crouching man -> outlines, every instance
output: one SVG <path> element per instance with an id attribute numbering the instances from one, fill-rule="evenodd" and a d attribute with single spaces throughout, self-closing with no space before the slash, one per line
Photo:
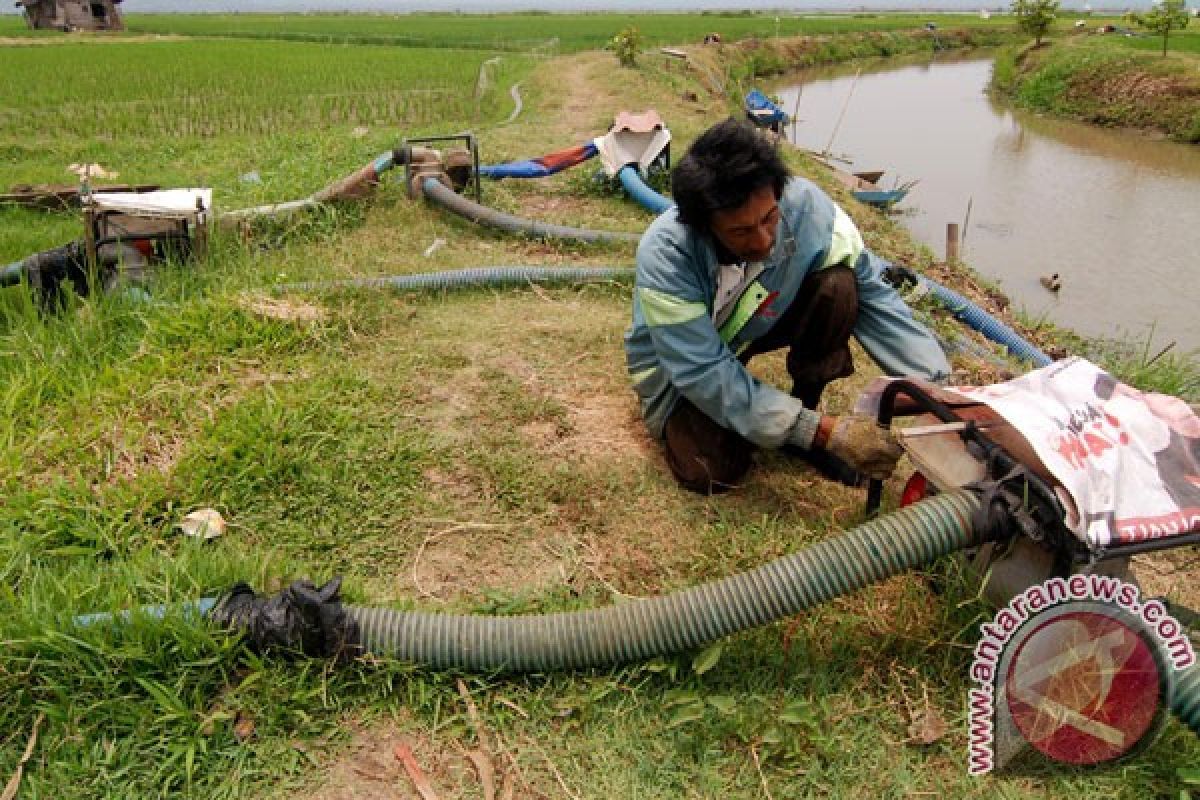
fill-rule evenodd
<path id="1" fill-rule="evenodd" d="M 676 204 L 653 222 L 639 242 L 631 328 L 625 334 L 627 364 L 648 428 L 665 443 L 667 462 L 680 485 L 697 492 L 714 493 L 736 486 L 749 468 L 755 448 L 781 449 L 806 460 L 828 477 L 853 485 L 890 475 L 901 452 L 893 435 L 870 418 L 855 415 L 829 416 L 815 410 L 826 384 L 854 373 L 848 338 L 853 334 L 876 363 L 889 375 L 943 380 L 951 369 L 938 343 L 880 274 L 888 264 L 868 250 L 849 216 L 812 182 L 790 175 L 774 145 L 750 124 L 730 118 L 701 134 L 673 171 L 672 190 Z M 792 381 L 790 394 L 758 381 L 745 367 L 755 355 L 787 347 L 787 369 Z"/>

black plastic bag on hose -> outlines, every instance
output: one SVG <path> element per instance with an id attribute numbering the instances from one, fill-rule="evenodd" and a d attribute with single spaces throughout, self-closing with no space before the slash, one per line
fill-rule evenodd
<path id="1" fill-rule="evenodd" d="M 85 248 L 82 241 L 74 241 L 58 247 L 36 254 L 25 260 L 26 278 L 42 308 L 48 310 L 60 310 L 66 302 L 67 293 L 71 291 L 83 297 L 89 292 L 92 282 L 89 273 Z"/>
<path id="2" fill-rule="evenodd" d="M 341 604 L 339 596 L 342 579 L 339 575 L 320 587 L 307 580 L 298 580 L 274 595 L 259 595 L 246 583 L 237 583 L 221 599 L 209 614 L 209 619 L 228 630 L 241 632 L 254 651 L 285 650 L 298 651 L 312 657 L 330 657 L 340 660 L 351 659 L 360 652 L 358 625 Z"/>

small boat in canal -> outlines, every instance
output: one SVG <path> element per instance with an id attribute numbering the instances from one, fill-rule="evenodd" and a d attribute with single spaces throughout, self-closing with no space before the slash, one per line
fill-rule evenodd
<path id="1" fill-rule="evenodd" d="M 861 202 L 885 210 L 902 201 L 916 184 L 915 180 L 898 184 L 889 190 L 878 184 L 884 174 L 883 170 L 848 172 L 836 166 L 826 153 L 807 152 L 816 160 L 832 170 L 836 178 L 851 191 L 852 195 Z M 777 104 L 756 88 L 744 97 L 744 109 L 749 120 L 759 127 L 771 132 L 776 137 L 783 138 L 783 126 L 789 122 L 790 116 Z"/>
<path id="2" fill-rule="evenodd" d="M 830 169 L 841 184 L 850 190 L 853 196 L 859 201 L 872 206 L 886 210 L 903 200 L 918 181 L 914 180 L 900 183 L 890 189 L 881 186 L 879 182 L 884 174 L 884 170 L 847 172 L 818 154 L 812 154 L 813 158 Z"/>

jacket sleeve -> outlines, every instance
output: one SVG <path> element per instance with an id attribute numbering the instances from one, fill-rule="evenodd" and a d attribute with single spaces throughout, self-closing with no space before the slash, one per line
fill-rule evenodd
<path id="1" fill-rule="evenodd" d="M 677 391 L 713 420 L 761 447 L 776 448 L 788 443 L 810 448 L 820 416 L 804 408 L 799 400 L 754 378 L 721 338 L 711 318 L 710 300 L 697 274 L 696 257 L 668 237 L 644 237 L 639 250 L 635 299 L 646 322 L 659 367 Z"/>
<path id="2" fill-rule="evenodd" d="M 853 333 L 870 356 L 887 375 L 899 377 L 920 377 L 939 382 L 950 376 L 950 365 L 938 341 L 926 327 L 917 321 L 896 290 L 883 279 L 882 274 L 888 263 L 864 247 L 854 264 L 859 295 L 859 316 Z"/>

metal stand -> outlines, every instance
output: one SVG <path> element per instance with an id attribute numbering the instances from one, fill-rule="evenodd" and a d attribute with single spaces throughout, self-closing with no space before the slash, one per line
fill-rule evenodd
<path id="1" fill-rule="evenodd" d="M 956 432 L 975 454 L 985 463 L 987 478 L 994 481 L 1004 481 L 1015 475 L 1021 496 L 1026 497 L 1038 530 L 1023 531 L 1032 538 L 1049 545 L 1067 563 L 1088 564 L 1154 551 L 1200 543 L 1200 531 L 1170 537 L 1110 546 L 1098 552 L 1086 547 L 1064 524 L 1065 513 L 1052 487 L 1030 471 L 1001 446 L 984 434 L 975 421 L 962 419 L 954 410 L 911 381 L 895 380 L 885 388 L 880 398 L 878 421 L 881 426 L 890 426 L 895 416 L 931 413 L 944 423 L 957 423 L 962 426 Z M 869 484 L 866 511 L 869 516 L 878 513 L 882 497 L 883 481 L 872 479 Z"/>

